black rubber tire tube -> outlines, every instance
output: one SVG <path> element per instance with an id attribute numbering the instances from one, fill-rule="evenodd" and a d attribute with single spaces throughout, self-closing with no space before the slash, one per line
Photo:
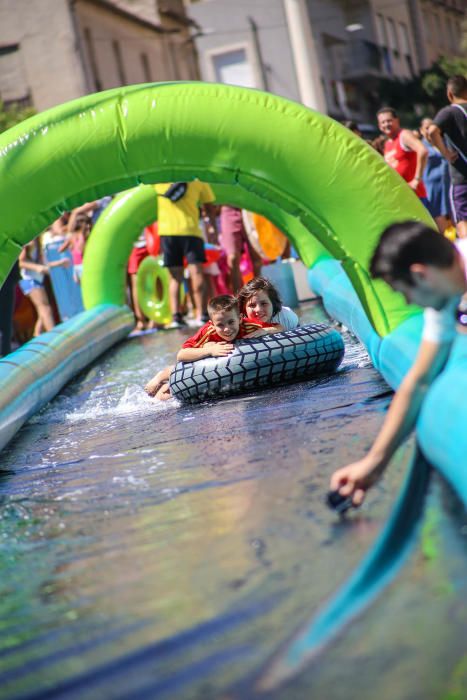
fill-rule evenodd
<path id="1" fill-rule="evenodd" d="M 341 362 L 344 355 L 344 343 L 341 336 L 335 329 L 323 324 L 313 324 L 255 339 L 236 341 L 233 353 L 226 357 L 218 358 L 211 357 L 193 362 L 178 362 L 170 376 L 170 388 L 172 396 L 184 402 L 195 403 L 206 399 L 222 397 L 262 388 L 291 383 L 317 376 L 334 372 Z"/>

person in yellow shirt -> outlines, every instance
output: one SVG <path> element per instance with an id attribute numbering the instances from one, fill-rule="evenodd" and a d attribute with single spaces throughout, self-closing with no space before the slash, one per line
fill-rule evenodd
<path id="1" fill-rule="evenodd" d="M 169 296 L 173 317 L 172 328 L 186 325 L 181 314 L 180 297 L 180 287 L 183 280 L 184 258 L 187 261 L 196 309 L 196 320 L 200 323 L 204 321 L 204 275 L 202 265 L 206 261 L 203 235 L 199 225 L 199 207 L 203 205 L 209 210 L 209 204 L 214 201 L 215 196 L 210 186 L 197 180 L 190 182 L 154 184 L 158 199 L 158 231 L 161 241 L 164 263 L 170 274 Z M 213 226 L 212 221 L 207 233 Z"/>

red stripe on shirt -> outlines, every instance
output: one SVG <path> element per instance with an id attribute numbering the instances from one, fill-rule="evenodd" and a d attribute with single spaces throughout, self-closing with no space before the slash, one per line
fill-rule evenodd
<path id="1" fill-rule="evenodd" d="M 197 348 L 202 347 L 209 342 L 228 342 L 219 336 L 212 322 L 213 321 L 209 321 L 197 331 L 197 333 L 189 338 L 183 343 L 182 348 Z M 241 319 L 240 324 L 239 331 L 234 340 L 238 340 L 243 338 L 253 332 L 259 329 L 270 329 L 272 332 L 277 329 L 277 324 Z"/>

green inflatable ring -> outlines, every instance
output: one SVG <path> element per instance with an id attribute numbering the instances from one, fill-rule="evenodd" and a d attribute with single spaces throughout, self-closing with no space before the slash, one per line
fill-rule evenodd
<path id="1" fill-rule="evenodd" d="M 373 149 L 331 119 L 285 99 L 258 91 L 224 85 L 196 83 L 172 83 L 133 86 L 88 96 L 35 116 L 0 136 L 0 161 L 2 228 L 0 235 L 0 282 L 4 279 L 22 247 L 63 211 L 86 201 L 144 183 L 199 179 L 212 183 L 240 185 L 301 221 L 304 233 L 296 243 L 302 259 L 307 259 L 313 235 L 332 256 L 340 260 L 378 334 L 384 335 L 416 312 L 383 283 L 371 281 L 367 270 L 371 252 L 383 227 L 403 218 L 413 218 L 434 225 L 426 210 L 400 176 L 388 167 Z M 100 290 L 93 303 L 120 303 L 121 277 L 128 258 L 127 245 L 116 240 L 107 259 L 105 280 L 94 281 Z"/>
<path id="2" fill-rule="evenodd" d="M 169 295 L 169 285 L 170 279 L 168 269 L 164 267 L 162 258 L 159 256 L 147 256 L 141 263 L 138 269 L 137 276 L 137 288 L 138 302 L 144 314 L 151 320 L 163 325 L 170 323 L 172 317 L 171 313 Z"/>

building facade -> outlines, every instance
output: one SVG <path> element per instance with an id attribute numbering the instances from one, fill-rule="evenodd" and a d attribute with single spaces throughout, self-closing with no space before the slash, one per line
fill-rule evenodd
<path id="1" fill-rule="evenodd" d="M 199 74 L 196 53 L 191 36 L 191 23 L 186 14 L 182 0 L 0 0 L 0 98 L 7 105 L 14 102 L 24 105 L 31 105 L 39 111 L 89 93 L 130 84 L 157 81 L 199 79 Z"/>
<path id="2" fill-rule="evenodd" d="M 301 101 L 308 106 L 327 113 L 337 119 L 351 119 L 362 123 L 373 121 L 374 109 L 378 102 L 378 85 L 381 80 L 409 80 L 431 65 L 442 55 L 450 57 L 462 55 L 461 40 L 462 24 L 466 14 L 465 0 L 305 0 L 259 0 L 238 4 L 229 0 L 186 0 L 188 14 L 199 24 L 197 41 L 202 79 L 233 83 L 269 90 L 285 97 Z"/>

